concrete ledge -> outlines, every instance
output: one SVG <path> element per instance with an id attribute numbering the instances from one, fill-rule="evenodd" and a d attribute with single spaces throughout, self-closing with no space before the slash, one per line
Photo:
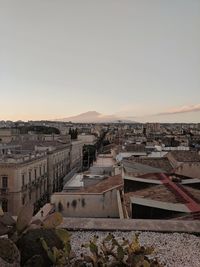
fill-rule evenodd
<path id="1" fill-rule="evenodd" d="M 69 230 L 84 230 L 89 231 L 93 230 L 108 231 L 143 231 L 164 232 L 180 232 L 200 234 L 200 221 L 196 220 L 192 221 L 174 220 L 157 220 L 125 219 L 117 219 L 83 218 L 64 218 L 63 222 L 60 226 L 60 228 L 65 228 Z"/>

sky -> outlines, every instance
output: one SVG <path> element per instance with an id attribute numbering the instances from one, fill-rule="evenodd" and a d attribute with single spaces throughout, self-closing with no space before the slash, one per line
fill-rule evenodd
<path id="1" fill-rule="evenodd" d="M 126 118 L 132 118 L 136 121 L 183 122 L 200 122 L 200 0 L 194 0 L 97 0 L 0 0 L 0 120 L 34 120 L 63 118 L 92 110 L 107 115 L 112 114 Z"/>

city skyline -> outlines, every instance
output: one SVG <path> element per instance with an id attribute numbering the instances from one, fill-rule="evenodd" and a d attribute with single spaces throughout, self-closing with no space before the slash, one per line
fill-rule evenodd
<path id="1" fill-rule="evenodd" d="M 93 110 L 107 116 L 113 115 L 140 122 L 199 122 L 200 108 L 200 86 L 200 31 L 200 1 L 184 1 L 176 0 L 172 2 L 164 1 L 52 1 L 0 1 L 0 31 L 2 38 L 0 45 L 0 73 L 1 105 L 0 120 L 51 120 L 74 116 L 78 114 Z"/>

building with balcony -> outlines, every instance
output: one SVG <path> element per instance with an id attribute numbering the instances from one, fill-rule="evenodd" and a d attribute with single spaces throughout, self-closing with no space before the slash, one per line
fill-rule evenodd
<path id="1" fill-rule="evenodd" d="M 71 146 L 71 151 L 70 168 L 71 170 L 75 170 L 78 171 L 82 169 L 82 165 L 83 155 L 82 156 L 83 148 L 83 142 L 81 141 L 75 140 L 77 141 L 72 141 Z"/>
<path id="2" fill-rule="evenodd" d="M 48 164 L 47 169 L 48 167 L 48 191 L 50 195 L 54 192 L 62 190 L 63 186 L 64 177 L 70 172 L 70 164 L 71 150 L 71 146 L 70 142 L 49 141 L 47 142 L 41 142 L 36 144 L 35 149 L 37 151 L 45 151 L 47 152 Z"/>
<path id="3" fill-rule="evenodd" d="M 6 155 L 8 156 L 1 157 L 0 162 L 0 202 L 4 212 L 9 212 L 13 215 L 17 215 L 20 209 L 25 203 L 30 202 L 34 204 L 35 211 L 45 204 L 48 199 L 48 185 L 47 162 L 47 154 L 44 152 L 39 152 L 41 153 Z"/>
<path id="4" fill-rule="evenodd" d="M 28 202 L 32 202 L 36 213 L 49 199 L 49 196 L 54 192 L 62 190 L 64 177 L 70 172 L 70 153 L 71 147 L 70 142 L 52 141 L 28 141 L 12 143 L 2 146 L 4 152 L 0 154 L 0 202 L 4 211 L 7 211 L 16 216 L 21 206 Z"/>

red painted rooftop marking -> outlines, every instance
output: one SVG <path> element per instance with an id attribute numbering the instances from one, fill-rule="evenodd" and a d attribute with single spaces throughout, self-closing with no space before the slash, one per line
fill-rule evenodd
<path id="1" fill-rule="evenodd" d="M 183 191 L 180 186 L 177 185 L 173 182 L 171 180 L 166 174 L 162 173 L 160 175 L 162 179 L 161 180 L 163 184 L 167 187 L 171 188 L 174 193 L 175 193 L 180 197 L 186 202 L 185 204 L 189 209 L 192 212 L 199 212 L 200 210 L 200 205 L 191 197 L 186 193 L 186 190 Z"/>

